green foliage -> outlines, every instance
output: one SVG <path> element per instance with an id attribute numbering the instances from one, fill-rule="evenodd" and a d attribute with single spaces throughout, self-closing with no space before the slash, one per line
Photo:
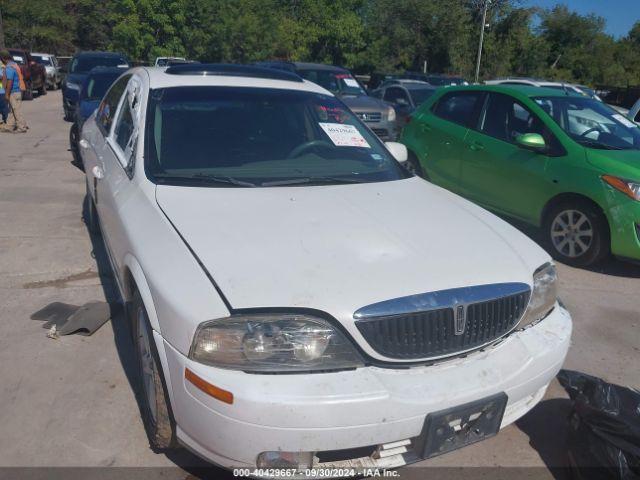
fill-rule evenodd
<path id="1" fill-rule="evenodd" d="M 360 72 L 389 72 L 422 69 L 425 61 L 429 72 L 456 73 L 472 79 L 474 73 L 483 0 L 0 0 L 7 45 L 70 54 L 77 50 L 118 50 L 137 61 L 151 62 L 158 56 L 183 56 L 204 61 L 245 62 L 268 59 L 323 62 L 343 65 Z M 513 75 L 546 77 L 591 84 L 640 85 L 640 22 L 636 23 L 627 36 L 617 40 L 606 34 L 604 20 L 594 15 L 579 15 L 561 4 L 549 10 L 521 7 L 520 0 L 493 0 L 488 11 L 480 78 Z"/>

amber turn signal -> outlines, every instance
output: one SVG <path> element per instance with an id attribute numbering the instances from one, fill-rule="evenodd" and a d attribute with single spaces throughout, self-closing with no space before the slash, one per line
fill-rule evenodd
<path id="1" fill-rule="evenodd" d="M 185 368 L 185 379 L 187 380 L 200 390 L 216 399 L 228 404 L 233 404 L 233 394 L 230 392 L 215 386 L 209 383 L 187 368 Z"/>

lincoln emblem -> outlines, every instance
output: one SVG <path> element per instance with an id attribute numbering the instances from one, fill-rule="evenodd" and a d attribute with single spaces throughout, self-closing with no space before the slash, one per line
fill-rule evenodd
<path id="1" fill-rule="evenodd" d="M 455 335 L 461 335 L 464 333 L 466 320 L 466 310 L 464 305 L 457 305 L 455 308 L 454 331 Z"/>

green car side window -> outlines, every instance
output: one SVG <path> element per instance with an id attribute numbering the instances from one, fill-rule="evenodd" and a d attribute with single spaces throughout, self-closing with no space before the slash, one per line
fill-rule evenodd
<path id="1" fill-rule="evenodd" d="M 487 135 L 512 144 L 517 144 L 516 140 L 519 136 L 533 133 L 541 135 L 548 146 L 546 153 L 553 156 L 561 155 L 565 151 L 541 119 L 524 105 L 512 97 L 504 94 L 490 93 L 486 107 L 481 117 L 479 130 Z"/>
<path id="2" fill-rule="evenodd" d="M 475 91 L 458 91 L 445 94 L 436 104 L 433 111 L 435 115 L 441 118 L 463 126 L 468 128 L 472 128 L 477 124 L 477 120 L 483 101 L 484 93 Z"/>

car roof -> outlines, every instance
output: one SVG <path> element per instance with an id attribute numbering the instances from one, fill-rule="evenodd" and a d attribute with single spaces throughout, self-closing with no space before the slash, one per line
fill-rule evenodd
<path id="1" fill-rule="evenodd" d="M 333 94 L 316 84 L 298 77 L 294 74 L 285 71 L 261 67 L 244 66 L 235 73 L 232 69 L 222 74 L 206 74 L 198 73 L 198 69 L 215 69 L 216 65 L 206 64 L 188 64 L 168 68 L 150 67 L 136 67 L 129 72 L 146 75 L 149 80 L 149 88 L 154 89 L 188 86 L 209 86 L 259 88 L 268 88 L 301 91 L 305 91 L 333 96 Z M 251 76 L 251 69 L 254 69 L 271 78 Z M 171 72 L 190 70 L 193 72 L 177 74 Z M 229 65 L 217 65 L 219 67 L 234 67 Z M 291 77 L 287 78 L 288 73 Z"/>
<path id="2" fill-rule="evenodd" d="M 434 90 L 438 88 L 438 87 L 430 84 L 426 82 L 418 82 L 414 83 L 405 83 L 399 84 L 408 90 Z"/>
<path id="3" fill-rule="evenodd" d="M 332 65 L 322 64 L 317 63 L 297 62 L 292 62 L 296 69 L 303 70 L 322 70 L 339 72 L 344 73 L 350 73 L 347 69 L 340 67 Z"/>
<path id="4" fill-rule="evenodd" d="M 74 57 L 92 57 L 113 58 L 127 58 L 124 54 L 117 52 L 95 51 L 83 51 L 75 54 Z"/>
<path id="5" fill-rule="evenodd" d="M 514 85 L 492 84 L 489 85 L 450 86 L 446 88 L 445 92 L 462 91 L 483 91 L 510 94 L 516 92 L 516 93 L 529 98 L 536 97 L 564 97 L 568 95 L 562 90 L 526 85 Z"/>
<path id="6" fill-rule="evenodd" d="M 55 55 L 47 53 L 33 52 L 32 51 L 31 55 L 34 56 L 50 57 L 54 57 Z"/>
<path id="7" fill-rule="evenodd" d="M 119 75 L 124 73 L 128 70 L 126 68 L 98 66 L 93 68 L 88 72 L 88 76 L 110 75 L 117 74 Z"/>

